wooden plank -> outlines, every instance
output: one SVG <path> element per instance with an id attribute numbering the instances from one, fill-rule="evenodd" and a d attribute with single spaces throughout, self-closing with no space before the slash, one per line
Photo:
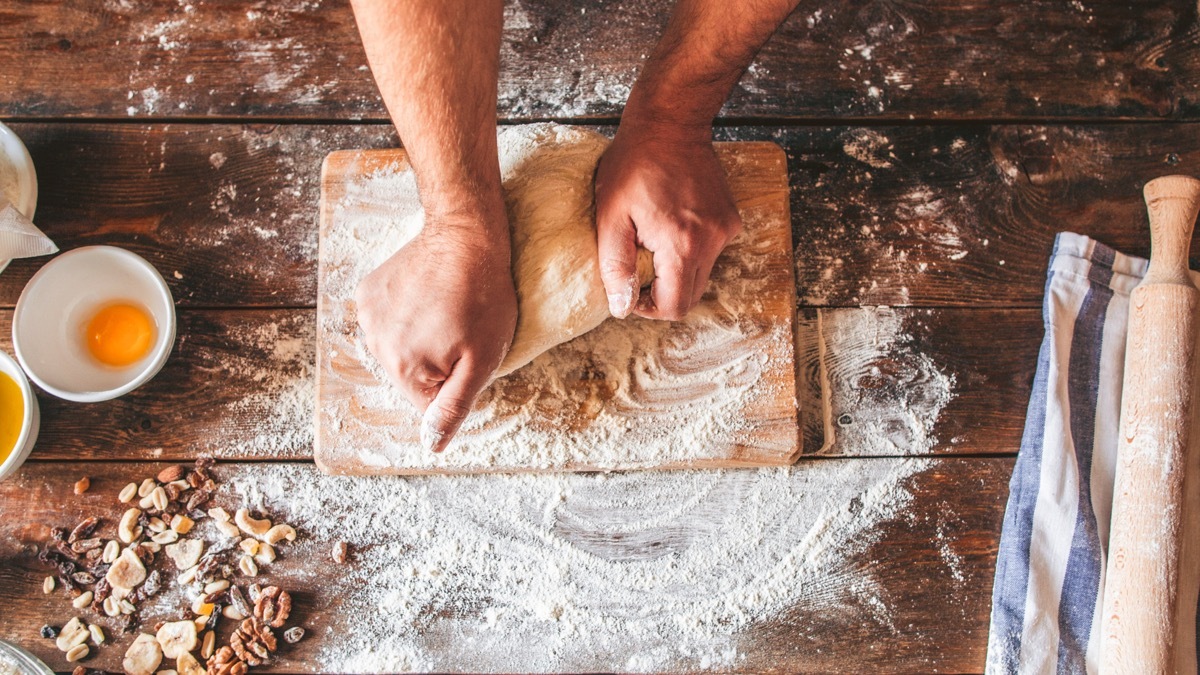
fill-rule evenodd
<path id="1" fill-rule="evenodd" d="M 911 3 L 823 0 L 802 5 L 766 47 L 735 89 L 722 114 L 733 117 L 1014 119 L 1019 118 L 1195 118 L 1200 111 L 1195 84 L 1200 78 L 1195 3 L 1169 0 L 1149 4 L 1033 2 Z M 23 64 L 0 74 L 1 116 L 7 117 L 384 119 L 384 110 L 371 78 L 348 5 L 295 0 L 251 6 L 228 2 L 181 3 L 168 0 L 83 5 L 65 0 L 8 4 L 0 11 L 0 62 Z M 670 0 L 524 2 L 508 3 L 502 46 L 499 112 L 511 119 L 615 117 L 667 18 Z"/>
<path id="2" fill-rule="evenodd" d="M 267 578 L 294 592 L 293 622 L 307 627 L 310 636 L 294 647 L 284 647 L 265 672 L 342 672 L 364 662 L 393 671 L 419 663 L 436 670 L 625 670 L 637 662 L 672 671 L 719 667 L 729 653 L 704 666 L 705 648 L 718 644 L 736 653 L 732 666 L 743 672 L 981 672 L 983 665 L 994 558 L 1012 461 L 1008 459 L 856 460 L 804 461 L 789 471 L 675 472 L 657 475 L 720 486 L 698 489 L 697 501 L 681 513 L 653 474 L 633 474 L 608 483 L 593 476 L 383 478 L 357 479 L 320 476 L 311 465 L 246 464 L 217 466 L 214 473 L 223 483 L 216 500 L 229 510 L 262 494 L 267 511 L 300 527 L 298 542 L 280 547 L 280 559 L 266 569 Z M 635 575 L 666 560 L 691 561 L 703 550 L 719 550 L 742 526 L 746 498 L 768 484 L 790 486 L 799 505 L 816 493 L 830 494 L 830 522 L 813 513 L 796 513 L 764 535 L 761 545 L 778 552 L 805 551 L 782 566 L 779 578 L 740 581 L 716 572 L 712 582 L 723 588 L 749 583 L 763 592 L 743 608 L 752 619 L 731 636 L 704 621 L 675 648 L 657 652 L 656 635 L 629 631 L 616 654 L 603 654 L 600 632 L 560 633 L 561 627 L 513 607 L 500 619 L 529 628 L 526 644 L 505 644 L 503 638 L 520 633 L 505 623 L 489 634 L 481 615 L 490 603 L 527 596 L 518 588 L 491 585 L 493 568 L 513 556 L 536 562 L 559 548 L 588 550 L 588 560 L 568 555 L 563 577 L 573 580 L 563 600 L 574 611 L 585 611 L 580 594 L 609 582 L 594 576 L 613 566 Z M 40 586 L 47 569 L 34 559 L 51 526 L 70 526 L 86 515 L 120 513 L 114 496 L 123 484 L 155 474 L 162 464 L 118 463 L 29 463 L 18 478 L 0 483 L 0 511 L 22 517 L 0 519 L 0 600 L 6 608 L 0 636 L 28 648 L 58 670 L 67 666 L 51 642 L 36 635 L 43 623 L 60 625 L 77 613 L 108 627 L 112 621 L 70 608 L 62 591 L 46 596 Z M 479 528 L 468 506 L 483 498 L 503 509 L 514 497 L 543 493 L 563 498 L 543 520 L 541 508 L 500 518 L 495 530 L 478 535 L 496 544 L 487 567 L 464 555 L 442 567 L 438 581 L 385 573 L 410 561 L 417 567 L 440 559 L 430 550 L 456 530 L 467 543 Z M 414 610 L 424 617 L 414 627 L 402 627 L 379 652 L 403 653 L 415 660 L 380 666 L 382 655 L 352 654 L 361 639 L 379 634 L 374 622 L 395 625 Z M 412 494 L 416 508 L 343 528 L 336 523 L 367 515 L 356 510 L 380 490 Z M 615 520 L 637 517 L 644 506 L 658 515 L 618 534 L 582 517 L 600 502 L 631 488 L 642 493 L 637 501 L 611 500 L 605 508 Z M 113 635 L 113 641 L 85 665 L 114 670 L 130 638 Z M 643 603 L 625 609 L 616 588 L 608 615 L 617 628 L 637 626 Z M 645 598 L 671 598 L 678 611 L 691 612 L 687 590 L 666 591 L 651 584 Z M 352 557 L 346 567 L 330 567 L 328 552 L 337 539 L 349 540 Z M 391 591 L 414 600 L 415 606 L 361 606 L 362 599 L 387 596 Z M 306 494 L 349 500 L 338 507 L 294 493 L 286 504 L 273 501 L 302 482 Z M 146 613 L 149 622 L 179 614 L 170 600 L 154 603 Z M 71 495 L 71 486 L 80 475 L 91 475 L 93 488 L 82 496 Z M 801 543 L 815 527 L 825 534 L 827 547 Z M 528 549 L 511 550 L 504 541 L 538 539 Z M 782 611 L 760 611 L 770 597 L 781 601 Z M 882 491 L 890 507 L 867 494 Z M 716 587 L 704 587 L 701 596 L 712 597 Z M 399 536 L 402 547 L 385 545 Z M 414 533 L 428 527 L 425 540 Z"/>
<path id="3" fill-rule="evenodd" d="M 189 458 L 198 454 L 255 459 L 311 458 L 312 450 L 314 312 L 310 310 L 193 310 L 178 313 L 176 344 L 164 369 L 146 385 L 116 400 L 86 405 L 66 402 L 39 391 L 41 430 L 33 455 L 40 459 Z M 12 355 L 11 332 L 12 311 L 0 311 L 0 347 Z"/>
<path id="4" fill-rule="evenodd" d="M 1148 254 L 1149 242 L 1139 188 L 1151 177 L 1170 172 L 1200 175 L 1200 137 L 1190 125 L 1045 126 L 961 126 L 786 128 L 733 127 L 718 130 L 721 140 L 773 140 L 788 152 L 800 306 L 908 305 L 984 307 L 1039 306 L 1054 233 L 1064 230 L 1082 232 L 1130 254 Z M 39 169 L 42 195 L 37 222 L 65 249 L 98 242 L 126 246 L 145 256 L 165 275 L 180 306 L 314 306 L 316 290 L 316 226 L 320 161 L 332 149 L 394 146 L 395 134 L 385 126 L 319 126 L 18 124 Z M 43 263 L 39 260 L 16 261 L 0 278 L 0 305 L 12 306 L 30 275 Z M 1193 267 L 1200 265 L 1200 248 L 1193 248 Z"/>
<path id="5" fill-rule="evenodd" d="M 797 364 L 804 453 L 854 456 L 936 454 L 1012 453 L 1018 449 L 1042 331 L 1040 310 L 888 309 L 848 309 L 820 310 L 804 310 L 798 324 Z M 42 430 L 33 456 L 37 459 L 87 460 L 185 459 L 204 452 L 225 459 L 308 459 L 312 458 L 315 363 L 315 313 L 311 310 L 182 310 L 175 349 L 163 371 L 147 385 L 115 401 L 84 405 L 68 403 L 41 393 Z M 0 348 L 11 353 L 11 311 L 0 311 Z M 828 376 L 830 432 L 836 443 L 825 448 L 826 418 L 822 379 Z M 931 419 L 914 420 L 915 409 L 936 412 Z M 819 340 L 825 341 L 825 374 L 820 367 Z"/>
<path id="6" fill-rule="evenodd" d="M 34 159 L 39 181 L 38 225 L 65 250 L 96 243 L 126 247 L 148 259 L 164 275 L 179 306 L 312 306 L 315 300 L 316 217 L 320 163 L 329 148 L 394 143 L 394 134 L 384 127 L 179 125 L 36 125 L 15 125 Z M 0 278 L 0 297 L 7 306 L 14 305 L 24 284 L 45 259 L 16 260 Z"/>
<path id="7" fill-rule="evenodd" d="M 415 182 L 404 150 L 344 151 L 328 156 L 322 174 L 317 352 L 316 461 L 323 471 L 345 475 L 607 470 L 790 465 L 800 453 L 793 344 L 796 299 L 785 162 L 780 148 L 772 143 L 722 143 L 715 146 L 745 228 L 715 264 L 709 293 L 688 319 L 670 323 L 631 319 L 627 322 L 608 322 L 489 386 L 447 452 L 436 454 L 421 449 L 419 412 L 402 399 L 364 347 L 351 296 L 358 281 L 403 245 L 402 223 L 421 217 Z M 628 345 L 617 359 L 599 357 L 615 345 Z M 396 193 L 396 184 L 408 176 L 407 191 Z M 569 279 L 549 277 L 556 288 Z"/>

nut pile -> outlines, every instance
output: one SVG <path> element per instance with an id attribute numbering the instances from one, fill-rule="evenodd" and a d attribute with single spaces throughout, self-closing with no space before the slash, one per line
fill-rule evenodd
<path id="1" fill-rule="evenodd" d="M 138 606 L 161 590 L 173 578 L 193 600 L 181 620 L 157 624 L 155 634 L 139 633 L 125 654 L 122 666 L 127 674 L 148 675 L 158 672 L 164 658 L 175 661 L 174 675 L 238 675 L 267 661 L 279 646 L 273 629 L 283 628 L 291 611 L 291 596 L 278 586 L 249 583 L 244 589 L 231 581 L 238 576 L 254 578 L 276 559 L 276 546 L 297 539 L 296 529 L 238 508 L 232 517 L 221 507 L 209 507 L 218 485 L 211 475 L 213 460 L 203 457 L 190 469 L 177 464 L 162 470 L 156 477 L 124 486 L 117 500 L 129 506 L 115 524 L 116 537 L 101 536 L 105 521 L 98 516 L 86 518 L 72 529 L 52 528 L 49 542 L 39 553 L 39 559 L 57 570 L 42 583 L 47 595 L 61 586 L 72 598 L 72 607 L 110 616 L 121 635 L 139 627 Z M 69 663 L 82 660 L 107 640 L 101 627 L 76 616 L 61 628 L 43 626 L 41 636 L 54 639 Z M 196 521 L 211 520 L 223 539 L 211 544 L 191 533 Z M 217 647 L 217 624 L 221 617 L 237 622 L 227 645 Z M 283 641 L 293 644 L 303 638 L 304 629 L 296 625 L 282 633 Z M 91 482 L 85 479 L 76 484 L 77 495 L 87 490 Z M 89 672 L 80 665 L 74 675 Z"/>

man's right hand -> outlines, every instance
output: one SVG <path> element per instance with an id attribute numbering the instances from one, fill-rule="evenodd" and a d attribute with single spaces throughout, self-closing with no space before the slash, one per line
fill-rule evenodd
<path id="1" fill-rule="evenodd" d="M 408 400 L 422 413 L 421 445 L 438 453 L 446 447 L 506 355 L 514 335 L 517 313 L 516 293 L 512 282 L 507 224 L 502 214 L 498 225 L 480 228 L 478 220 L 464 221 L 461 217 L 428 219 L 422 233 L 362 280 L 356 291 L 357 314 L 367 346 Z"/>

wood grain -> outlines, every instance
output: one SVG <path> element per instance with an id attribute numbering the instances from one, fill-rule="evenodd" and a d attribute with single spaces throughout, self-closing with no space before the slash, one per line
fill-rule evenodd
<path id="1" fill-rule="evenodd" d="M 1200 109 L 1193 84 L 1200 76 L 1195 3 L 1177 0 L 1130 7 L 1113 3 L 1013 2 L 1006 0 L 964 3 L 934 1 L 822 0 L 803 4 L 771 40 L 735 88 L 721 115 L 732 117 L 929 119 L 1102 118 L 1195 119 Z M 365 61 L 348 3 L 287 1 L 248 7 L 241 3 L 138 0 L 105 3 L 55 0 L 32 3 L 8 3 L 0 11 L 0 62 L 24 64 L 0 74 L 0 117 L 198 118 L 384 119 L 385 113 Z M 666 22 L 671 0 L 524 1 L 508 3 L 502 45 L 499 110 L 504 118 L 611 118 L 620 112 L 631 85 Z"/>
<path id="2" fill-rule="evenodd" d="M 420 417 L 385 378 L 364 346 L 351 295 L 359 280 L 394 251 L 378 251 L 380 232 L 397 231 L 397 222 L 421 215 L 414 179 L 404 195 L 389 186 L 413 171 L 403 150 L 346 151 L 330 154 L 323 167 L 317 321 L 317 400 L 315 460 L 325 472 L 344 475 L 615 470 L 790 465 L 800 453 L 793 343 L 796 301 L 785 161 L 778 145 L 761 143 L 719 143 L 715 150 L 746 228 L 715 263 L 709 293 L 692 315 L 680 322 L 608 322 L 490 385 L 444 454 L 424 452 L 419 435 Z M 629 344 L 618 358 L 603 358 L 607 346 Z M 393 177 L 371 189 L 380 176 Z M 561 364 L 550 359 L 566 354 Z M 701 415 L 705 424 L 692 424 Z"/>
<path id="3" fill-rule="evenodd" d="M 890 306 L 1039 307 L 1054 234 L 1065 229 L 1086 234 L 1127 253 L 1144 256 L 1150 251 L 1140 190 L 1147 179 L 1167 172 L 1200 175 L 1200 137 L 1189 124 L 1099 126 L 951 126 L 792 128 L 735 127 L 719 129 L 720 140 L 772 140 L 787 151 L 800 306 Z M 316 300 L 316 231 L 320 162 L 328 152 L 342 148 L 395 146 L 395 135 L 388 127 L 341 125 L 157 125 L 19 124 L 14 127 L 29 144 L 42 184 L 37 223 L 65 249 L 100 242 L 128 247 L 150 260 L 165 276 L 180 307 L 312 307 Z M 0 305 L 11 306 L 42 259 L 16 261 L 0 277 Z M 1200 248 L 1193 248 L 1192 264 L 1200 266 Z"/>
<path id="4" fill-rule="evenodd" d="M 797 355 L 803 453 L 836 456 L 932 454 L 958 455 L 1012 453 L 1018 449 L 1042 331 L 1040 310 L 1003 310 L 842 308 L 823 311 L 834 443 L 826 448 L 816 309 L 803 310 L 799 316 Z M 201 452 L 231 460 L 312 459 L 315 368 L 315 312 L 311 310 L 181 310 L 176 345 L 162 373 L 142 388 L 114 401 L 79 406 L 39 393 L 43 422 L 33 458 L 47 460 L 120 460 L 187 459 Z M 940 377 L 952 379 L 951 396 L 930 428 L 915 435 L 879 434 L 889 420 L 911 421 L 911 405 Z M 861 328 L 876 324 L 886 312 L 888 349 L 871 346 Z M 0 311 L 0 348 L 11 353 L 11 311 Z M 832 330 L 840 324 L 855 330 Z"/>
<path id="5" fill-rule="evenodd" d="M 771 619 L 761 620 L 737 637 L 738 649 L 747 656 L 738 669 L 759 672 L 978 672 L 982 670 L 993 564 L 1011 460 L 1006 459 L 936 460 L 906 480 L 903 487 L 913 496 L 906 507 L 878 525 L 879 536 L 860 556 L 836 562 L 821 587 L 808 590 L 792 608 Z M 75 614 L 62 594 L 43 595 L 39 586 L 47 570 L 35 560 L 35 548 L 43 543 L 51 525 L 72 525 L 87 514 L 117 512 L 115 494 L 126 483 L 154 474 L 163 465 L 135 463 L 33 463 L 27 464 L 17 479 L 0 483 L 0 512 L 24 514 L 20 519 L 0 518 L 0 600 L 6 608 L 0 637 L 19 643 L 61 670 L 66 664 L 51 642 L 36 636 L 43 623 L 59 625 Z M 269 578 L 295 592 L 294 621 L 311 629 L 309 637 L 295 647 L 285 647 L 266 672 L 316 672 L 337 667 L 323 651 L 352 631 L 356 621 L 372 621 L 371 617 L 349 615 L 343 606 L 346 590 L 336 579 L 361 573 L 353 568 L 331 568 L 323 562 L 333 540 L 302 529 L 300 539 L 269 568 Z M 877 470 L 911 459 L 801 461 L 791 472 L 819 476 L 849 461 L 863 463 L 864 490 Z M 561 520 L 555 530 L 568 546 L 583 546 L 601 556 L 629 555 L 629 543 L 582 537 L 560 529 L 579 526 Z M 518 644 L 490 656 L 476 654 L 466 642 L 440 656 L 435 664 L 473 662 L 476 670 L 504 662 L 505 651 L 522 652 Z M 423 480 L 433 495 L 449 485 L 461 490 L 506 490 L 504 479 L 443 477 Z M 262 464 L 218 465 L 215 472 L 221 481 L 248 483 L 277 470 Z M 702 545 L 704 538 L 689 538 L 669 527 L 644 533 L 644 547 Z M 87 666 L 114 669 L 130 638 L 115 637 Z M 614 670 L 655 636 L 629 635 L 628 649 L 619 662 L 587 662 L 591 670 Z M 92 490 L 81 496 L 71 495 L 71 486 L 81 474 L 92 477 Z M 457 613 L 451 608 L 432 619 L 430 633 L 436 635 L 439 623 L 452 624 Z M 231 488 L 222 487 L 217 501 L 229 508 L 239 503 Z M 821 610 L 831 598 L 851 597 L 837 612 Z M 170 617 L 175 610 L 164 602 L 146 620 Z M 313 481 L 345 481 L 350 479 L 319 477 L 310 464 L 297 469 L 312 472 Z M 287 513 L 287 504 L 271 505 L 279 513 Z M 510 661 L 508 670 L 530 670 Z M 582 495 L 567 496 L 566 508 Z"/>

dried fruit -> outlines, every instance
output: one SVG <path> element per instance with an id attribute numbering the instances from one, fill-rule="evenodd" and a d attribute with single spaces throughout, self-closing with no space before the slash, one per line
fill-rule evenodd
<path id="1" fill-rule="evenodd" d="M 247 509 L 243 508 L 237 510 L 234 517 L 234 521 L 240 529 L 248 534 L 256 536 L 264 536 L 271 529 L 272 525 L 270 519 L 256 519 L 251 517 Z"/>
<path id="2" fill-rule="evenodd" d="M 228 593 L 231 605 L 237 612 L 241 614 L 243 618 L 253 615 L 253 605 L 247 602 L 246 598 L 237 586 L 231 586 Z"/>
<path id="3" fill-rule="evenodd" d="M 78 609 L 82 609 L 90 605 L 93 599 L 93 591 L 86 591 L 81 594 L 72 600 L 72 606 Z"/>
<path id="4" fill-rule="evenodd" d="M 52 638 L 56 638 L 60 632 L 60 628 L 48 624 L 41 627 L 40 632 L 41 637 L 49 639 Z"/>
<path id="5" fill-rule="evenodd" d="M 120 553 L 120 544 L 115 540 L 111 540 L 105 545 L 102 558 L 103 562 L 110 564 L 116 560 Z"/>
<path id="6" fill-rule="evenodd" d="M 114 588 L 131 589 L 135 588 L 145 580 L 147 575 L 146 569 L 141 560 L 132 548 L 126 548 L 110 568 L 105 578 Z"/>
<path id="7" fill-rule="evenodd" d="M 44 578 L 42 589 L 44 594 L 48 594 L 54 591 L 56 585 L 55 576 L 48 576 Z"/>
<path id="8" fill-rule="evenodd" d="M 343 564 L 348 560 L 348 544 L 344 541 L 340 541 L 334 544 L 332 551 L 332 558 L 336 563 Z"/>
<path id="9" fill-rule="evenodd" d="M 265 623 L 255 618 L 249 618 L 241 622 L 230 638 L 230 646 L 236 655 L 249 666 L 258 666 L 269 658 L 270 654 L 277 648 L 277 643 L 272 631 Z"/>
<path id="10" fill-rule="evenodd" d="M 169 659 L 177 659 L 182 654 L 188 653 L 195 648 L 197 641 L 196 627 L 193 621 L 189 620 L 164 623 L 155 636 L 161 648 L 163 656 Z"/>
<path id="11" fill-rule="evenodd" d="M 133 483 L 128 483 L 120 492 L 118 496 L 118 501 L 125 504 L 130 503 L 137 494 L 138 488 L 137 484 Z"/>
<path id="12" fill-rule="evenodd" d="M 86 625 L 77 617 L 71 619 L 60 631 L 56 641 L 56 645 L 59 650 L 63 652 L 67 652 L 74 647 L 85 642 L 90 635 Z"/>
<path id="13" fill-rule="evenodd" d="M 178 514 L 172 518 L 170 525 L 171 529 L 181 535 L 187 534 L 192 528 L 195 522 L 186 515 Z"/>
<path id="14" fill-rule="evenodd" d="M 72 670 L 72 675 L 88 675 L 88 669 L 82 666 L 77 666 Z"/>
<path id="15" fill-rule="evenodd" d="M 219 649 L 209 658 L 207 666 L 207 675 L 244 675 L 247 671 L 247 667 L 246 663 L 240 660 L 229 646 L 224 646 Z"/>
<path id="16" fill-rule="evenodd" d="M 305 636 L 305 629 L 299 626 L 293 626 L 285 631 L 283 634 L 283 640 L 289 644 L 294 644 L 300 641 Z"/>
<path id="17" fill-rule="evenodd" d="M 96 583 L 96 577 L 89 572 L 84 571 L 82 572 L 76 572 L 71 575 L 71 578 L 75 583 L 83 585 L 90 585 Z"/>
<path id="18" fill-rule="evenodd" d="M 86 657 L 89 653 L 89 647 L 85 644 L 78 644 L 66 652 L 65 657 L 66 661 L 71 663 L 79 661 Z"/>
<path id="19" fill-rule="evenodd" d="M 281 627 L 285 622 L 291 610 L 291 597 L 287 592 L 276 586 L 269 586 L 262 590 L 254 608 L 254 616 L 259 619 L 265 624 L 274 627 Z"/>
<path id="20" fill-rule="evenodd" d="M 123 515 L 118 525 L 118 535 L 121 541 L 127 544 L 131 543 L 141 536 L 142 528 L 138 521 L 142 513 L 138 508 L 129 508 Z"/>
<path id="21" fill-rule="evenodd" d="M 203 553 L 204 547 L 204 541 L 197 539 L 182 539 L 163 548 L 164 552 L 175 564 L 177 568 L 183 570 L 195 566 Z"/>
<path id="22" fill-rule="evenodd" d="M 92 643 L 97 646 L 101 645 L 106 641 L 106 637 L 101 627 L 91 623 L 88 628 Z"/>
<path id="23" fill-rule="evenodd" d="M 155 637 L 145 633 L 141 633 L 135 639 L 125 654 L 122 664 L 126 675 L 151 675 L 155 672 L 162 660 L 162 652 L 159 644 Z"/>
<path id="24" fill-rule="evenodd" d="M 76 539 L 70 546 L 72 551 L 76 553 L 84 553 L 101 547 L 103 543 L 102 539 L 97 537 L 97 538 Z"/>
<path id="25" fill-rule="evenodd" d="M 86 492 L 90 487 L 90 477 L 84 476 L 75 483 L 74 488 L 74 495 L 80 495 Z"/>
<path id="26" fill-rule="evenodd" d="M 185 506 L 188 511 L 195 511 L 208 502 L 211 497 L 212 492 L 209 490 L 197 489 L 197 491 L 190 496 Z"/>
<path id="27" fill-rule="evenodd" d="M 243 556 L 239 561 L 239 570 L 246 576 L 251 576 L 249 577 L 257 576 L 258 572 L 258 567 L 254 560 L 251 556 Z"/>
<path id="28" fill-rule="evenodd" d="M 205 670 L 195 658 L 189 653 L 185 652 L 177 657 L 176 662 L 176 671 L 178 675 L 205 675 Z"/>
<path id="29" fill-rule="evenodd" d="M 74 543 L 79 540 L 90 537 L 100 523 L 100 519 L 96 517 L 89 517 L 77 524 L 68 537 L 67 542 Z"/>
<path id="30" fill-rule="evenodd" d="M 297 535 L 296 531 L 290 525 L 284 524 L 280 524 L 273 527 L 263 535 L 262 539 L 266 542 L 273 545 L 284 539 L 290 542 L 295 540 Z"/>
<path id="31" fill-rule="evenodd" d="M 186 473 L 186 469 L 180 465 L 173 465 L 165 468 L 157 474 L 157 480 L 161 483 L 170 483 L 174 481 L 182 479 Z"/>

